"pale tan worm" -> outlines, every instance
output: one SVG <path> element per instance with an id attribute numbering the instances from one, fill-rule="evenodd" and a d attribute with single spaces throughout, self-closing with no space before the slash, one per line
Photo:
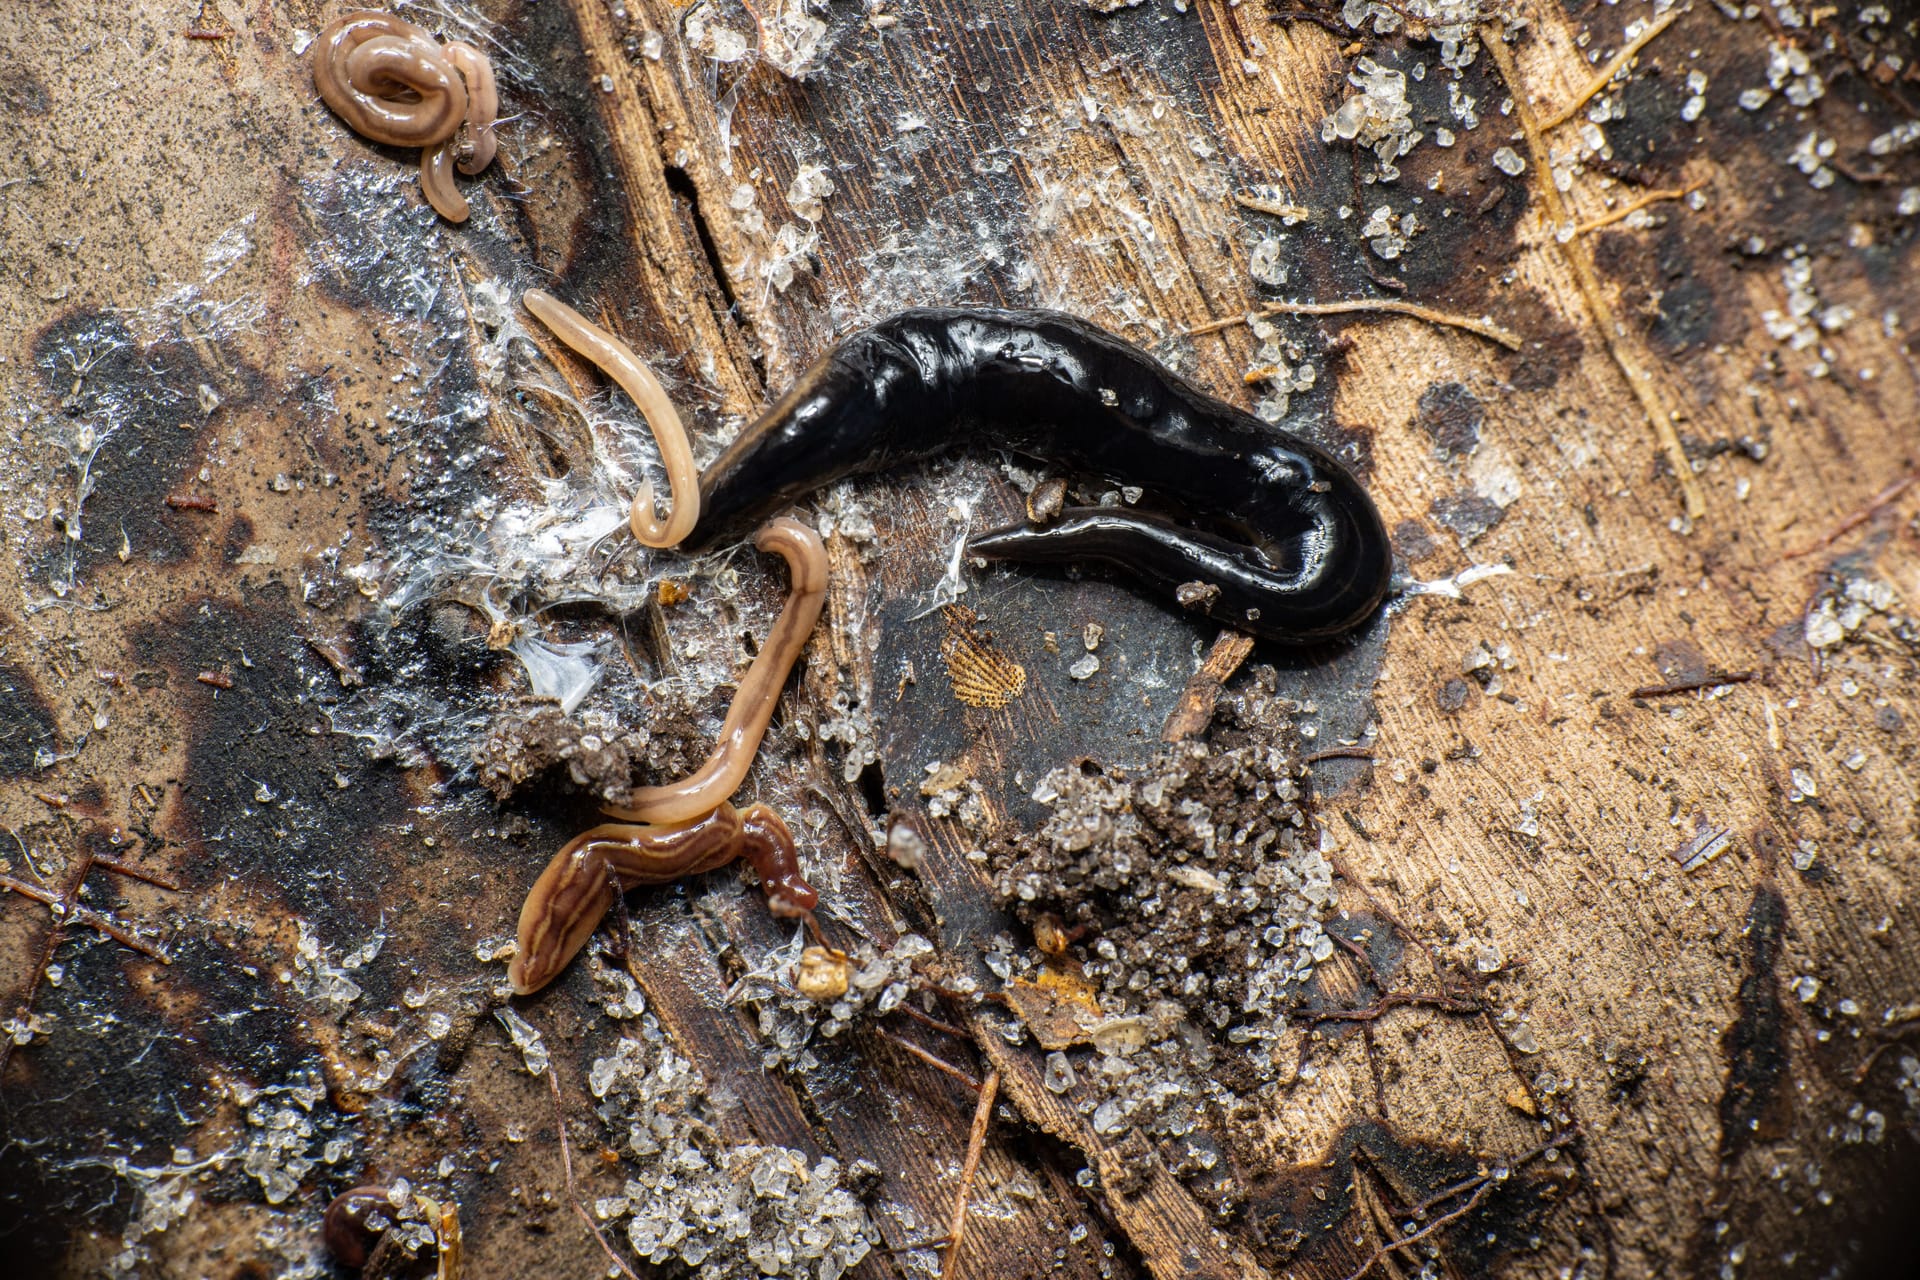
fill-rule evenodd
<path id="1" fill-rule="evenodd" d="M 359 11 L 342 16 L 322 31 L 313 53 L 314 82 L 325 103 L 355 131 L 383 145 L 420 146 L 422 191 L 436 212 L 454 223 L 467 220 L 470 205 L 453 184 L 453 167 L 470 176 L 483 170 L 498 150 L 493 130 L 498 111 L 497 88 L 489 59 L 473 46 L 456 41 L 442 49 L 427 32 L 390 14 Z"/>
<path id="2" fill-rule="evenodd" d="M 638 405 L 652 432 L 669 480 L 670 506 L 664 518 L 656 515 L 651 481 L 642 484 L 631 504 L 629 522 L 634 536 L 646 547 L 665 548 L 676 546 L 692 531 L 700 513 L 699 478 L 685 426 L 662 383 L 625 343 L 542 290 L 530 290 L 523 295 L 524 305 L 567 345 L 614 379 Z"/>
<path id="3" fill-rule="evenodd" d="M 627 806 L 603 806 L 603 812 L 623 820 L 656 823 L 682 822 L 711 810 L 736 792 L 753 759 L 789 673 L 806 645 L 823 606 L 828 574 L 828 560 L 820 536 L 801 522 L 782 517 L 768 522 L 754 538 L 757 550 L 779 553 L 788 563 L 792 583 L 785 605 L 739 687 L 711 755 L 699 770 L 678 782 L 662 786 L 635 788 Z"/>
<path id="4" fill-rule="evenodd" d="M 317 90 L 328 106 L 359 134 L 387 145 L 429 146 L 454 136 L 469 110 L 466 85 L 426 31 L 388 14 L 360 12 L 343 16 L 323 30 L 315 46 L 312 69 Z"/>

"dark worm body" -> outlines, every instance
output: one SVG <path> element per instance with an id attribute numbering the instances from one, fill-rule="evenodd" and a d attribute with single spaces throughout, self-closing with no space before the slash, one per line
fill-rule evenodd
<path id="1" fill-rule="evenodd" d="M 1075 473 L 1145 490 L 1155 511 L 1126 507 L 1068 508 L 1051 524 L 1005 528 L 971 539 L 969 551 L 986 558 L 1055 563 L 1106 562 L 1226 625 L 1281 642 L 1303 643 L 1335 638 L 1373 616 L 1388 588 L 1392 556 L 1378 512 L 1359 482 L 1323 450 L 1207 395 L 1142 352 L 1085 321 L 1056 312 L 926 308 L 903 312 L 844 340 L 736 440 L 702 475 L 699 539 L 738 530 L 841 477 L 880 471 L 968 443 L 1008 449 Z"/>

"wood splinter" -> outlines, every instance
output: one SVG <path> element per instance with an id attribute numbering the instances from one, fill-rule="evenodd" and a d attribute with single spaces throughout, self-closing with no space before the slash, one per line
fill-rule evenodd
<path id="1" fill-rule="evenodd" d="M 990 1070 L 982 1083 L 971 1127 L 946 1248 L 942 1261 L 940 1280 L 951 1280 L 957 1270 L 961 1246 L 964 1241 L 972 1185 L 983 1153 L 986 1134 L 1001 1081 L 998 1069 Z"/>

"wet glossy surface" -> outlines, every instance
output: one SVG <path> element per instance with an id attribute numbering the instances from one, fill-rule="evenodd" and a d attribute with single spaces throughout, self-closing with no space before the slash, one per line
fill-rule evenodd
<path id="1" fill-rule="evenodd" d="M 839 478 L 882 470 L 967 443 L 1006 448 L 1080 475 L 1141 488 L 1150 511 L 1125 507 L 1068 509 L 1049 526 L 1015 526 L 975 537 L 969 549 L 988 558 L 1054 563 L 1105 562 L 1220 623 L 1280 642 L 1311 642 L 1343 635 L 1374 614 L 1388 587 L 1392 555 L 1377 510 L 1357 480 L 1324 451 L 1201 391 L 1139 350 L 1085 321 L 1055 312 L 924 308 L 904 312 L 844 340 L 714 462 L 702 478 L 703 521 L 695 539 L 737 529 Z"/>

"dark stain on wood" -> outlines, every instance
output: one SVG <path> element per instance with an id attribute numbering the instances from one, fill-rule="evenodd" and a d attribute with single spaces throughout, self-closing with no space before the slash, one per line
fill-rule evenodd
<path id="1" fill-rule="evenodd" d="M 1402 1137 L 1387 1122 L 1368 1117 L 1347 1125 L 1323 1160 L 1253 1178 L 1245 1212 L 1262 1260 L 1275 1274 L 1307 1266 L 1315 1275 L 1340 1276 L 1352 1272 L 1382 1242 L 1381 1225 L 1360 1198 L 1359 1185 L 1388 1211 L 1387 1224 L 1398 1233 L 1406 1222 L 1405 1209 L 1507 1163 L 1469 1150 Z M 1435 1234 L 1443 1255 L 1461 1275 L 1492 1275 L 1502 1256 L 1527 1248 L 1527 1239 L 1544 1234 L 1570 1183 L 1564 1160 L 1551 1166 L 1534 1161 L 1511 1169 L 1467 1212 Z M 1463 1206 L 1474 1193 L 1472 1189 L 1437 1202 L 1428 1220 Z"/>
<path id="2" fill-rule="evenodd" d="M 38 690 L 36 682 L 27 670 L 15 664 L 0 662 L 0 777 L 23 778 L 37 770 L 36 757 L 41 750 L 54 750 L 58 724 L 53 711 Z"/>
<path id="3" fill-rule="evenodd" d="M 1721 1050 L 1729 1071 L 1718 1109 L 1721 1123 L 1720 1156 L 1724 1166 L 1731 1167 L 1755 1140 L 1774 1137 L 1785 1131 L 1792 1097 L 1781 1089 L 1789 1069 L 1791 1055 L 1777 972 L 1786 928 L 1786 907 L 1782 896 L 1765 882 L 1754 889 L 1745 924 L 1746 972 L 1737 994 L 1735 1020 L 1721 1037 Z"/>

